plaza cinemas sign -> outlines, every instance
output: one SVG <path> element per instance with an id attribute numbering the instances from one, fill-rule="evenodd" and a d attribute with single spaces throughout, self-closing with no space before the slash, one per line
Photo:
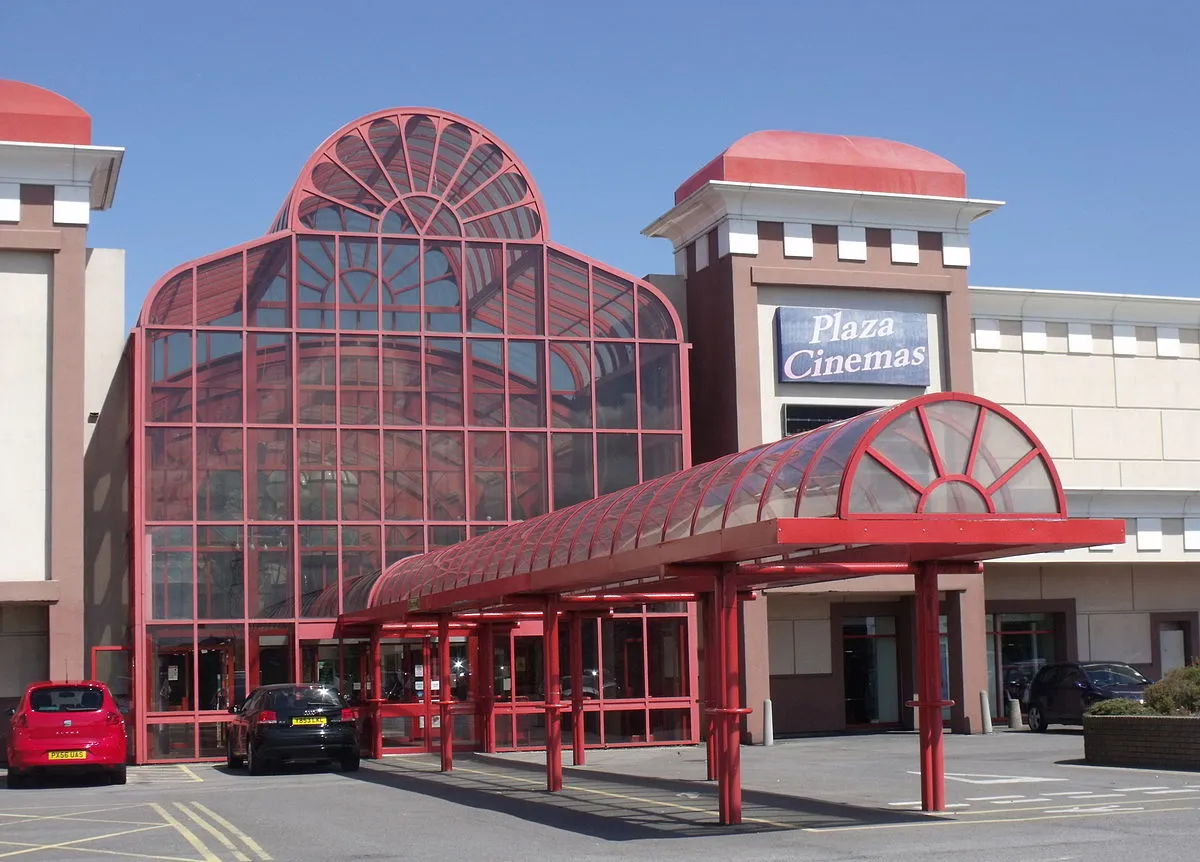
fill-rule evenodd
<path id="1" fill-rule="evenodd" d="M 930 380 L 927 316 L 923 313 L 827 308 L 781 307 L 777 310 L 777 362 L 779 383 L 866 383 L 892 385 L 927 386 Z"/>

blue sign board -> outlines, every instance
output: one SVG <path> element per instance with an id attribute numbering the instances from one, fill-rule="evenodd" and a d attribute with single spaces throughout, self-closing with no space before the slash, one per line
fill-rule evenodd
<path id="1" fill-rule="evenodd" d="M 930 383 L 927 315 L 922 313 L 830 308 L 780 307 L 777 312 L 777 363 L 778 381 L 784 383 L 863 383 L 914 386 L 926 386 Z"/>

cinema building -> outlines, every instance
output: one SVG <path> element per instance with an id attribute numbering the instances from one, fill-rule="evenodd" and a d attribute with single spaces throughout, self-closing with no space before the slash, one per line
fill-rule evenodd
<path id="1" fill-rule="evenodd" d="M 496 750 L 545 747 L 557 696 L 577 703 L 580 723 L 564 722 L 565 739 L 600 746 L 699 742 L 713 712 L 738 716 L 746 742 L 761 740 L 761 703 L 772 698 L 778 733 L 908 726 L 916 671 L 917 587 L 903 560 L 878 575 L 740 591 L 734 604 L 748 716 L 712 697 L 709 617 L 696 610 L 689 574 L 670 562 L 613 581 L 617 599 L 559 591 L 572 623 L 503 596 L 507 585 L 561 564 L 593 578 L 609 558 L 645 547 L 647 560 L 756 518 L 774 491 L 780 517 L 825 512 L 844 484 L 846 504 L 887 515 L 967 525 L 991 518 L 1062 517 L 1066 498 L 1049 455 L 1098 471 L 1090 450 L 1061 436 L 1080 403 L 1043 404 L 1041 367 L 1082 321 L 1024 316 L 1034 305 L 967 288 L 970 224 L 1001 204 L 967 197 L 963 172 L 935 155 L 894 142 L 768 131 L 743 138 L 677 189 L 674 206 L 645 231 L 672 242 L 676 273 L 639 279 L 552 242 L 544 204 L 526 168 L 495 136 L 465 119 L 430 109 L 396 109 L 366 116 L 335 132 L 310 158 L 265 236 L 175 267 L 152 286 L 104 399 L 87 454 L 85 580 L 112 586 L 88 606 L 90 671 L 129 695 L 139 762 L 224 758 L 228 708 L 257 685 L 300 680 L 334 684 L 361 706 L 369 754 L 435 751 L 448 728 L 454 748 Z M 1047 658 L 1137 647 L 1152 625 L 1180 626 L 1185 653 L 1195 641 L 1193 616 L 1126 601 L 1129 545 L 1113 551 L 1072 551 L 944 570 L 937 581 L 946 726 L 963 733 L 980 729 L 979 690 L 1001 692 L 1009 675 Z M 1131 536 L 1160 516 L 1164 549 L 1175 526 L 1161 496 L 1136 511 Z M 458 597 L 469 611 L 422 616 L 433 590 Z M 1097 489 L 1082 514 L 1118 512 L 1126 498 Z M 1057 546 L 1047 534 L 1005 538 L 1016 554 Z M 898 440 L 903 456 L 866 452 L 867 439 Z M 1089 579 L 1097 552 L 1113 569 L 1098 592 Z M 1101 360 L 1106 330 L 1094 319 L 1091 360 Z M 819 541 L 814 560 L 855 550 Z M 754 475 L 762 480 L 750 503 L 736 495 Z M 560 686 L 545 669 L 570 655 Z M 1016 395 L 1014 363 L 1034 380 Z M 1022 339 L 1043 324 L 1042 352 Z M 1192 348 L 1180 329 L 1179 367 Z M 1159 604 L 1181 585 L 1167 578 Z M 504 613 L 487 611 L 488 589 Z"/>

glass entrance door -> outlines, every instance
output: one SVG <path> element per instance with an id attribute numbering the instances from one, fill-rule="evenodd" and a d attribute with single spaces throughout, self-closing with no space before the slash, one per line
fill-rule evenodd
<path id="1" fill-rule="evenodd" d="M 383 639 L 380 646 L 383 701 L 380 710 L 380 731 L 382 735 L 382 748 L 386 753 L 432 751 L 430 736 L 431 704 L 427 670 L 430 666 L 431 638 L 427 637 Z"/>
<path id="2" fill-rule="evenodd" d="M 897 653 L 896 620 L 894 616 L 877 616 L 873 617 L 847 617 L 842 620 L 843 666 L 845 708 L 845 720 L 847 727 L 888 725 L 898 724 L 900 719 L 900 694 Z"/>

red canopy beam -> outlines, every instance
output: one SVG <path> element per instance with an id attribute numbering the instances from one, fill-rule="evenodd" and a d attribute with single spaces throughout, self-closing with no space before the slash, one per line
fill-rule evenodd
<path id="1" fill-rule="evenodd" d="M 739 576 L 785 580 L 789 577 L 864 577 L 874 575 L 918 574 L 923 564 L 902 562 L 886 563 L 848 562 L 844 563 L 784 563 L 739 565 L 736 570 Z M 982 563 L 969 563 L 939 563 L 939 571 L 948 574 L 977 574 L 983 571 Z"/>

